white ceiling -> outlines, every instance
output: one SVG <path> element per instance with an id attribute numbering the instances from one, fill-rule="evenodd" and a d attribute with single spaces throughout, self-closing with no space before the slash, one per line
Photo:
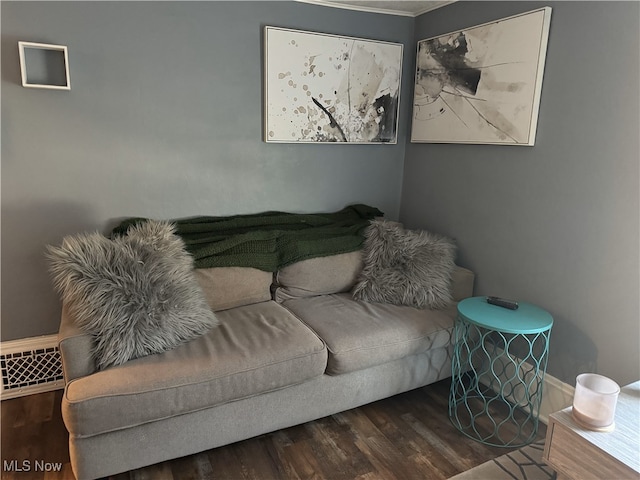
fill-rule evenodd
<path id="1" fill-rule="evenodd" d="M 382 13 L 415 17 L 419 15 L 454 2 L 456 0 L 442 0 L 436 1 L 414 0 L 397 0 L 393 1 L 379 0 L 371 0 L 367 1 L 361 0 L 298 0 L 303 2 L 335 7 L 363 11 Z"/>

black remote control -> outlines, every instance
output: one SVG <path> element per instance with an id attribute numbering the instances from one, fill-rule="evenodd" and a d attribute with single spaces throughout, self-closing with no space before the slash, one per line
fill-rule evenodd
<path id="1" fill-rule="evenodd" d="M 517 302 L 493 296 L 487 296 L 487 303 L 505 308 L 512 310 L 516 310 L 519 306 Z"/>

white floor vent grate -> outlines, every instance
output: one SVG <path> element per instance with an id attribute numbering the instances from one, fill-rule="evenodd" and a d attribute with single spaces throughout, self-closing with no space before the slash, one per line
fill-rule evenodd
<path id="1" fill-rule="evenodd" d="M 37 393 L 64 388 L 63 374 L 60 354 L 57 345 L 57 339 L 55 335 L 6 342 L 2 342 L 0 350 L 0 367 L 2 375 L 2 400 Z"/>

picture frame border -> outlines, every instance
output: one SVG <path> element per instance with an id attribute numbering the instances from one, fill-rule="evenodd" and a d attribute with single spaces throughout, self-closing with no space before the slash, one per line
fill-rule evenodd
<path id="1" fill-rule="evenodd" d="M 552 7 L 546 6 L 480 24 L 453 30 L 449 32 L 418 40 L 416 47 L 416 67 L 414 73 L 414 86 L 410 130 L 409 134 L 410 143 L 421 144 L 453 144 L 476 145 L 501 145 L 524 146 L 534 146 L 536 137 L 545 65 L 549 40 L 551 21 Z M 418 68 L 417 63 L 420 45 L 423 42 L 449 36 L 454 34 L 503 22 L 520 17 L 533 14 L 539 12 L 543 12 L 543 18 L 540 33 L 540 40 L 536 70 L 534 90 L 527 142 L 465 141 L 435 140 L 415 139 L 413 126 L 415 115 L 415 105 L 416 83 Z"/>
<path id="2" fill-rule="evenodd" d="M 264 25 L 264 55 L 263 62 L 264 72 L 263 94 L 264 118 L 263 139 L 266 143 L 285 144 L 354 145 L 398 145 L 400 113 L 402 86 L 402 72 L 404 56 L 404 43 L 373 39 L 353 36 L 334 34 L 269 25 Z M 398 97 L 395 116 L 395 132 L 393 141 L 385 142 L 359 141 L 355 142 L 327 141 L 293 140 L 275 140 L 269 138 L 269 107 L 268 88 L 269 84 L 268 80 L 269 74 L 269 53 L 268 32 L 271 30 L 275 30 L 326 37 L 330 37 L 338 39 L 344 39 L 388 45 L 392 45 L 400 48 L 398 71 Z"/>

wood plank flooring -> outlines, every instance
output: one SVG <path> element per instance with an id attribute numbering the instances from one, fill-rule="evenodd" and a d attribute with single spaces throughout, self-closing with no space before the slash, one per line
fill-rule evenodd
<path id="1" fill-rule="evenodd" d="M 451 425 L 447 414 L 449 379 L 346 412 L 223 447 L 114 476 L 112 480 L 198 480 L 202 479 L 229 480 L 299 480 L 310 479 L 342 480 L 445 479 L 515 449 L 485 446 L 462 435 Z M 60 411 L 62 390 L 3 401 L 1 405 L 1 429 L 2 479 L 37 480 L 73 479 L 67 446 L 68 436 L 63 424 Z M 8 471 L 12 461 L 17 461 L 12 466 L 29 467 L 29 471 Z M 54 468 L 61 463 L 61 471 L 34 471 L 46 467 Z M 544 439 L 545 426 L 541 424 L 538 439 Z M 36 461 L 47 463 L 36 465 Z"/>

